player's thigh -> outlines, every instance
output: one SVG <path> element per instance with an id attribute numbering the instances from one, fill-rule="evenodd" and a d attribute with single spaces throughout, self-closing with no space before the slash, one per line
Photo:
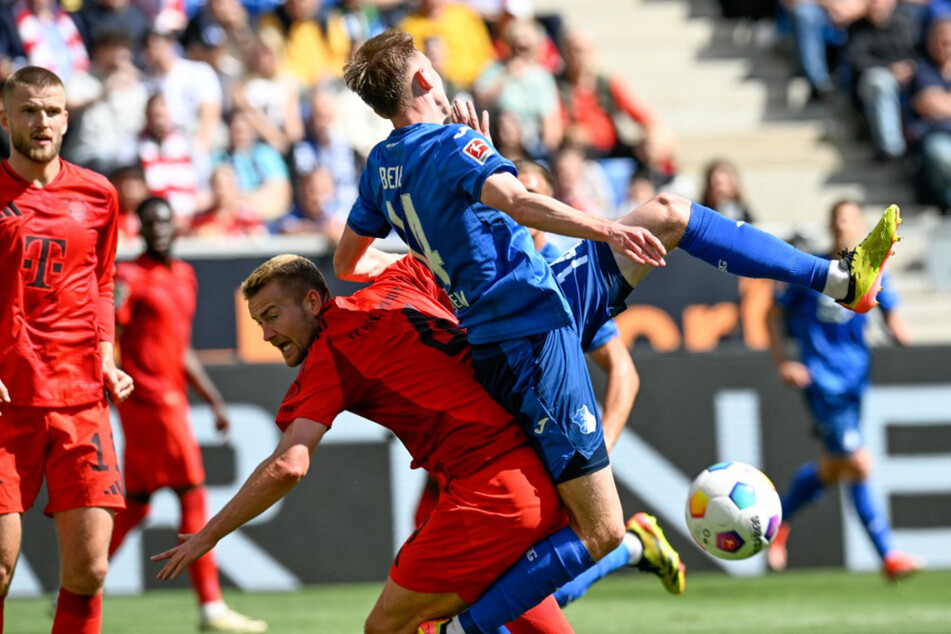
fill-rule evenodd
<path id="1" fill-rule="evenodd" d="M 4 406 L 0 423 L 0 485 L 0 514 L 24 512 L 33 505 L 42 486 L 46 459 L 45 451 L 48 441 L 48 433 L 45 408 Z"/>
<path id="2" fill-rule="evenodd" d="M 60 550 L 60 564 L 63 586 L 69 590 L 81 594 L 95 594 L 102 587 L 108 568 L 108 547 L 112 536 L 114 511 L 110 509 L 93 507 L 84 507 L 65 510 L 54 514 Z"/>
<path id="3" fill-rule="evenodd" d="M 429 619 L 452 616 L 464 610 L 467 604 L 455 593 L 432 594 L 416 592 L 402 587 L 389 577 L 366 622 L 365 631 L 369 634 L 385 633 L 390 634 L 415 634 L 419 625 Z"/>
<path id="4" fill-rule="evenodd" d="M 108 404 L 104 400 L 85 406 L 51 409 L 47 415 L 50 432 L 45 472 L 49 501 L 44 513 L 51 515 L 67 510 L 84 507 L 124 508 L 124 494 L 122 480 L 113 443 Z"/>
<path id="5" fill-rule="evenodd" d="M 22 515 L 18 513 L 5 513 L 0 516 L 0 595 L 5 595 L 9 587 L 20 550 L 22 538 Z"/>
<path id="6" fill-rule="evenodd" d="M 559 483 L 557 489 L 563 503 L 567 507 L 573 528 L 595 559 L 599 559 L 612 550 L 623 537 L 624 531 L 623 513 L 611 468 L 607 466 L 599 471 Z"/>
<path id="7" fill-rule="evenodd" d="M 604 444 L 596 401 L 578 335 L 574 328 L 566 327 L 527 337 L 472 348 L 477 379 L 493 397 L 518 419 L 523 428 L 532 440 L 548 472 L 556 482 L 597 470 L 607 463 L 606 455 L 600 457 L 599 450 Z M 575 459 L 578 454 L 584 459 L 594 459 L 596 463 L 586 464 Z"/>

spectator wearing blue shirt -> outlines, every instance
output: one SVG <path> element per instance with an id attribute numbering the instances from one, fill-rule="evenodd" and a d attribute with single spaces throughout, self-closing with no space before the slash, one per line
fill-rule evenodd
<path id="1" fill-rule="evenodd" d="M 785 569 L 787 561 L 786 543 L 789 532 L 789 521 L 808 503 L 818 500 L 827 485 L 845 481 L 856 512 L 883 561 L 883 571 L 888 579 L 897 580 L 916 572 L 922 565 L 918 560 L 893 548 L 888 520 L 872 494 L 868 481 L 872 465 L 860 429 L 862 398 L 868 387 L 870 352 L 865 338 L 866 316 L 848 310 L 817 292 L 791 285 L 780 289 L 769 319 L 770 348 L 783 382 L 802 390 L 814 421 L 816 435 L 824 445 L 818 461 L 806 463 L 798 469 L 789 488 L 782 497 L 784 523 L 768 552 L 768 564 L 776 572 Z M 865 234 L 862 210 L 855 201 L 844 200 L 833 205 L 830 215 L 830 227 L 833 237 L 835 254 L 850 248 Z M 907 325 L 896 311 L 897 297 L 883 280 L 883 288 L 877 298 L 884 315 L 884 323 L 896 344 L 904 346 L 911 342 Z M 787 335 L 799 345 L 799 361 L 788 358 L 785 348 Z"/>
<path id="2" fill-rule="evenodd" d="M 231 112 L 228 117 L 229 149 L 215 156 L 213 164 L 229 163 L 235 171 L 238 186 L 250 208 L 256 210 L 262 220 L 272 220 L 286 214 L 290 207 L 292 191 L 288 169 L 282 157 L 274 148 L 259 140 L 251 124 L 248 114 L 239 108 Z"/>

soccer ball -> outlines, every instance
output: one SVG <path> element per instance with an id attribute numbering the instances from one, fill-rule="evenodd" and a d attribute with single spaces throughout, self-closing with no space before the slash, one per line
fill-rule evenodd
<path id="1" fill-rule="evenodd" d="M 782 519 L 781 501 L 773 484 L 761 471 L 747 464 L 736 462 L 723 462 L 711 466 L 699 474 L 691 485 L 685 510 L 686 520 L 690 533 L 701 548 L 715 557 L 730 560 L 746 559 L 763 551 L 775 537 Z"/>

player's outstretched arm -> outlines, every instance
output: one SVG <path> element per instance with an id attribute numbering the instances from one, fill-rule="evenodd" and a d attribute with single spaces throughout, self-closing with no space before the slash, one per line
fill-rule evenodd
<path id="1" fill-rule="evenodd" d="M 266 510 L 290 492 L 307 473 L 313 453 L 327 430 L 327 426 L 305 418 L 296 418 L 286 429 L 275 451 L 255 469 L 238 492 L 198 533 L 191 535 L 178 535 L 181 542 L 178 546 L 151 557 L 151 561 L 167 561 L 156 577 L 161 580 L 176 579 L 192 563 L 212 549 L 218 541 Z"/>
<path id="2" fill-rule="evenodd" d="M 208 375 L 195 350 L 190 345 L 186 350 L 184 360 L 184 368 L 187 381 L 193 387 L 200 397 L 208 403 L 212 409 L 216 428 L 221 433 L 226 434 L 230 427 L 230 422 L 223 398 L 211 379 Z"/>
<path id="3" fill-rule="evenodd" d="M 907 322 L 900 313 L 893 309 L 884 311 L 884 317 L 885 325 L 895 344 L 904 347 L 911 345 L 912 338 L 909 326 Z"/>
<path id="4" fill-rule="evenodd" d="M 637 263 L 655 266 L 665 266 L 666 250 L 660 240 L 644 227 L 626 225 L 579 211 L 551 197 L 529 192 L 516 176 L 508 172 L 496 172 L 487 178 L 482 188 L 481 202 L 507 214 L 521 225 L 557 234 L 608 243 L 616 251 L 630 258 Z"/>

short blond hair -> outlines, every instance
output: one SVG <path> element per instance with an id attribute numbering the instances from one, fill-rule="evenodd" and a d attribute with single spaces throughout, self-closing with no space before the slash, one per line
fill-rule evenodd
<path id="1" fill-rule="evenodd" d="M 405 32 L 395 29 L 391 29 L 372 38 L 361 46 L 344 68 L 344 77 L 347 87 L 354 92 L 379 115 L 385 118 L 393 118 L 410 105 L 411 99 L 410 89 L 405 80 L 411 59 L 416 52 L 413 37 Z"/>
<path id="2" fill-rule="evenodd" d="M 241 291 L 245 300 L 249 300 L 271 281 L 277 280 L 285 290 L 295 293 L 295 301 L 302 301 L 309 290 L 316 290 L 320 295 L 321 299 L 324 303 L 332 297 L 324 277 L 315 264 L 310 260 L 301 256 L 292 254 L 282 254 L 273 257 L 256 268 L 241 285 Z"/>

